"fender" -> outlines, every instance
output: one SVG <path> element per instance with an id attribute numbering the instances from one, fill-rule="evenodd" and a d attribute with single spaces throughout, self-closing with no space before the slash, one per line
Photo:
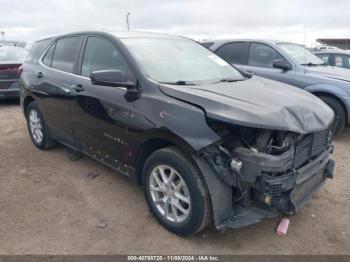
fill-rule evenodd
<path id="1" fill-rule="evenodd" d="M 311 93 L 315 93 L 320 92 L 332 95 L 340 100 L 343 104 L 344 105 L 347 112 L 348 118 L 348 122 L 350 122 L 350 97 L 344 89 L 344 88 L 329 84 L 314 84 L 316 85 L 311 85 L 305 88 L 304 90 L 308 91 Z"/>
<path id="2" fill-rule="evenodd" d="M 203 176 L 207 186 L 210 196 L 212 207 L 212 212 L 215 226 L 218 230 L 224 228 L 224 224 L 233 216 L 232 195 L 232 188 L 221 180 L 209 164 L 205 160 L 201 158 L 196 155 L 192 155 L 192 158 L 200 170 Z"/>

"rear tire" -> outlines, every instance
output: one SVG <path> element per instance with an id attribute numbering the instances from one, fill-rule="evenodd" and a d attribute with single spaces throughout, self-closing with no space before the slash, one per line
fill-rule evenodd
<path id="1" fill-rule="evenodd" d="M 195 234 L 204 229 L 210 222 L 211 218 L 210 197 L 205 183 L 199 171 L 189 158 L 188 158 L 175 147 L 168 147 L 159 150 L 150 155 L 144 164 L 143 173 L 143 185 L 145 198 L 152 213 L 161 225 L 171 232 L 181 236 L 187 236 Z"/>
<path id="2" fill-rule="evenodd" d="M 36 147 L 42 150 L 45 150 L 53 147 L 57 145 L 57 141 L 56 143 L 50 136 L 46 122 L 40 109 L 36 102 L 32 102 L 27 106 L 26 111 L 27 126 L 32 141 Z"/>
<path id="3" fill-rule="evenodd" d="M 337 134 L 342 131 L 345 127 L 347 122 L 346 116 L 346 112 L 342 104 L 336 99 L 329 96 L 319 96 L 320 99 L 324 102 L 334 111 L 335 115 L 335 120 L 334 120 L 336 124 L 335 130 L 335 134 Z"/>

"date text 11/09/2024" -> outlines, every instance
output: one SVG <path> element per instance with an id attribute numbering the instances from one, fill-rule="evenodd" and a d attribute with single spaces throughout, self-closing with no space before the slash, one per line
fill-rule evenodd
<path id="1" fill-rule="evenodd" d="M 176 255 L 168 255 L 164 256 L 160 255 L 153 255 L 155 256 L 149 255 L 144 255 L 140 256 L 128 256 L 127 259 L 129 261 L 220 261 L 219 257 L 218 256 L 204 255 L 195 256 L 190 255 L 186 256 Z"/>

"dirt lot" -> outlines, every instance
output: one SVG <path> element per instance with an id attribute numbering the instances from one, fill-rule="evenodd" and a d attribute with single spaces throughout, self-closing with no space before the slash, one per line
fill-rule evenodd
<path id="1" fill-rule="evenodd" d="M 283 237 L 276 236 L 274 232 L 278 219 L 266 220 L 259 224 L 238 230 L 231 230 L 221 233 L 211 228 L 199 235 L 189 238 L 180 238 L 164 230 L 152 217 L 144 200 L 142 190 L 122 176 L 117 174 L 101 164 L 87 157 L 74 161 L 67 160 L 68 150 L 62 146 L 46 152 L 38 150 L 32 145 L 26 129 L 26 125 L 19 106 L 15 103 L 0 103 L 0 254 L 177 254 L 350 254 L 350 176 L 349 172 L 350 162 L 350 130 L 347 130 L 335 140 L 336 179 L 328 181 L 313 201 L 296 215 L 291 217 L 291 223 L 288 234 Z M 88 178 L 87 173 L 100 173 L 96 178 Z"/>

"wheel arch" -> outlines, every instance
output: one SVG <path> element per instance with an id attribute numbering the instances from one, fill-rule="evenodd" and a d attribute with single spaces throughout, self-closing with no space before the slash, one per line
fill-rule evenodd
<path id="1" fill-rule="evenodd" d="M 23 101 L 23 111 L 26 116 L 26 111 L 28 106 L 30 103 L 35 101 L 35 99 L 31 96 L 27 96 Z"/>
<path id="2" fill-rule="evenodd" d="M 185 144 L 183 141 L 179 141 L 178 139 L 171 139 L 171 136 L 167 137 L 157 137 L 146 140 L 138 147 L 136 156 L 135 161 L 135 169 L 136 181 L 138 185 L 142 185 L 142 172 L 144 164 L 148 157 L 149 156 L 154 152 L 160 149 L 171 146 L 175 146 L 176 147 L 183 152 L 183 153 L 188 154 L 193 151 L 193 149 L 189 147 L 191 146 Z"/>
<path id="3" fill-rule="evenodd" d="M 325 91 L 315 91 L 311 93 L 318 97 L 324 96 L 329 97 L 339 102 L 339 103 L 343 108 L 346 115 L 347 125 L 349 122 L 349 113 L 348 109 L 345 104 L 343 100 L 333 93 L 332 93 Z"/>

